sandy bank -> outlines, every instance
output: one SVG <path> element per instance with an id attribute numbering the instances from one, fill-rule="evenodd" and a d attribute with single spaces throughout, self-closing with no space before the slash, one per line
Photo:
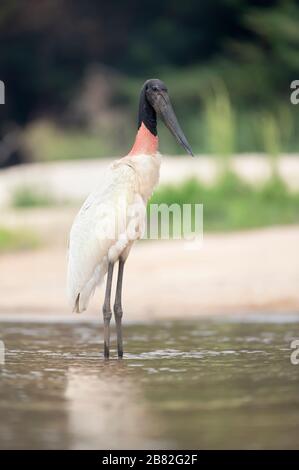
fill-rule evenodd
<path id="1" fill-rule="evenodd" d="M 17 189 L 25 186 L 46 191 L 59 200 L 82 200 L 94 189 L 99 185 L 104 177 L 107 166 L 111 163 L 112 159 L 104 158 L 95 160 L 66 161 L 21 165 L 0 171 L 0 208 L 9 205 L 12 193 Z M 189 178 L 194 177 L 208 184 L 213 182 L 217 174 L 218 164 L 217 158 L 201 155 L 192 159 L 185 156 L 173 157 L 163 156 L 161 168 L 160 180 L 161 184 L 171 183 L 176 184 Z M 271 174 L 270 159 L 263 155 L 253 154 L 235 155 L 232 160 L 232 168 L 242 178 L 252 184 L 257 184 L 266 180 Z M 278 163 L 278 171 L 288 186 L 294 190 L 299 190 L 299 160 L 297 155 L 282 155 Z"/>
<path id="2" fill-rule="evenodd" d="M 130 320 L 139 320 L 167 318 L 182 318 L 213 314 L 265 311 L 276 312 L 294 312 L 299 310 L 299 226 L 295 227 L 274 228 L 229 234 L 205 235 L 202 249 L 198 251 L 189 251 L 184 248 L 184 243 L 175 241 L 138 242 L 132 251 L 126 265 L 124 283 L 124 302 L 125 316 Z M 41 250 L 1 255 L 0 260 L 0 314 L 8 314 L 12 312 L 37 313 L 41 315 L 53 314 L 70 315 L 65 296 L 65 277 L 66 255 L 65 250 L 60 244 Z M 82 315 L 82 321 L 85 315 L 99 315 L 103 298 L 103 286 L 96 293 L 91 303 L 89 312 Z"/>

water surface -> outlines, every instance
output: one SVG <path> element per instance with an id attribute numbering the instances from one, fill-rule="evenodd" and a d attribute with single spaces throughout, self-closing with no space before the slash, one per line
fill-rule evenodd
<path id="1" fill-rule="evenodd" d="M 153 324 L 125 325 L 124 330 L 126 352 L 123 360 L 117 360 L 112 348 L 112 360 L 104 361 L 102 355 L 102 327 L 96 323 L 65 323 L 1 322 L 0 338 L 5 344 L 5 363 L 0 366 L 0 448 L 73 449 L 96 448 L 190 448 L 196 449 L 233 448 L 299 448 L 299 367 L 290 363 L 291 341 L 299 337 L 299 325 L 297 316 L 266 317 L 257 315 L 253 317 L 212 320 L 203 319 L 191 322 L 162 322 Z M 113 332 L 112 347 L 116 340 Z"/>

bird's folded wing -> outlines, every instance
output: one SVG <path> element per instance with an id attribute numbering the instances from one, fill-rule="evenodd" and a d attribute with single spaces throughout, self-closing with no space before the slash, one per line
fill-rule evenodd
<path id="1" fill-rule="evenodd" d="M 90 296 L 96 285 L 100 283 L 107 270 L 109 250 L 122 239 L 122 245 L 127 244 L 123 237 L 129 221 L 128 216 L 128 209 L 135 199 L 138 192 L 138 182 L 135 170 L 126 164 L 110 166 L 105 176 L 103 184 L 87 198 L 75 219 L 70 234 L 68 264 L 68 295 L 69 301 L 73 308 L 80 293 L 86 293 Z"/>

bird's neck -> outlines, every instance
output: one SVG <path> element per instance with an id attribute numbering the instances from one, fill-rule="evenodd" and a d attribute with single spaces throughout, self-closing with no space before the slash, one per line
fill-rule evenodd
<path id="1" fill-rule="evenodd" d="M 141 91 L 139 103 L 138 122 L 138 131 L 136 137 L 135 142 L 131 151 L 128 155 L 148 154 L 152 155 L 156 153 L 158 149 L 157 124 L 157 117 L 156 112 L 152 106 L 147 99 L 146 94 L 145 87 L 143 87 Z"/>
<path id="2" fill-rule="evenodd" d="M 142 121 L 138 130 L 134 144 L 129 154 L 129 155 L 148 154 L 152 155 L 157 153 L 158 147 L 158 136 L 153 134 L 146 126 Z"/>

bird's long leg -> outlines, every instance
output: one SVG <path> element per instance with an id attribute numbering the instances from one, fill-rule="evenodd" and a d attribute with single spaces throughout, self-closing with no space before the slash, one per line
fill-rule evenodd
<path id="1" fill-rule="evenodd" d="M 114 312 L 116 325 L 117 341 L 118 357 L 121 358 L 123 357 L 123 352 L 122 329 L 122 317 L 123 313 L 121 296 L 122 298 L 122 287 L 123 273 L 125 261 L 120 258 L 119 263 L 117 283 L 115 300 L 114 307 Z"/>
<path id="2" fill-rule="evenodd" d="M 111 292 L 113 272 L 114 264 L 109 262 L 108 269 L 107 280 L 106 285 L 105 298 L 103 307 L 104 329 L 104 354 L 105 358 L 109 358 L 110 342 L 110 322 L 112 314 L 110 300 L 111 296 Z"/>

